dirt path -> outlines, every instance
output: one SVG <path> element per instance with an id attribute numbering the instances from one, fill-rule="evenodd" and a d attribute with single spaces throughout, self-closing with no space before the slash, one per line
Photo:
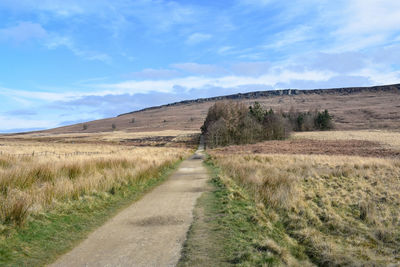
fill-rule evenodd
<path id="1" fill-rule="evenodd" d="M 176 172 L 164 183 L 146 195 L 140 200 L 121 212 L 93 233 L 78 246 L 55 262 L 50 266 L 175 266 L 180 258 L 180 252 L 188 230 L 193 218 L 192 212 L 197 199 L 206 188 L 206 182 L 209 174 L 202 164 L 203 154 L 203 149 L 201 145 L 198 151 L 189 159 L 184 161 Z"/>

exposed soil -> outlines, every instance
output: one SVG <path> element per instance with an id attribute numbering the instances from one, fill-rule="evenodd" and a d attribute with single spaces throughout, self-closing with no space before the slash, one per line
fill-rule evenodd
<path id="1" fill-rule="evenodd" d="M 236 146 L 231 146 L 215 149 L 215 151 L 222 153 L 253 153 L 292 154 L 314 154 L 337 155 L 362 156 L 365 157 L 400 157 L 400 151 L 391 150 L 383 147 L 380 143 L 361 140 L 318 140 L 302 139 L 300 140 L 267 141 L 255 144 Z"/>

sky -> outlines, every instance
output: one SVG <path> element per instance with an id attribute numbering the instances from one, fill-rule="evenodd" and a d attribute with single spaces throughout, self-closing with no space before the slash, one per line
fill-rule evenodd
<path id="1" fill-rule="evenodd" d="M 124 0 L 0 0 L 0 132 L 15 132 L 49 128 L 114 116 L 147 107 L 183 100 L 253 91 L 295 88 L 300 89 L 327 88 L 392 84 L 400 82 L 400 0 L 293 0 L 289 1 L 261 0 L 202 1 Z"/>

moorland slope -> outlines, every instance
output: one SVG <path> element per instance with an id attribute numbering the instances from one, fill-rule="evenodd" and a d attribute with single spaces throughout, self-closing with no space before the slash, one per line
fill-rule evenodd
<path id="1" fill-rule="evenodd" d="M 201 99 L 189 100 L 144 109 L 120 115 L 116 117 L 98 120 L 51 129 L 42 132 L 51 134 L 74 133 L 86 133 L 107 132 L 115 130 L 133 132 L 172 130 L 178 130 L 197 131 L 203 123 L 207 113 L 208 108 L 216 102 L 224 100 L 241 101 L 249 104 L 257 101 L 267 108 L 288 110 L 292 107 L 301 111 L 306 111 L 312 109 L 327 109 L 334 117 L 335 126 L 337 130 L 374 129 L 381 129 L 396 130 L 400 129 L 400 84 L 369 87 L 359 87 L 328 89 L 302 90 L 295 89 L 260 91 Z"/>

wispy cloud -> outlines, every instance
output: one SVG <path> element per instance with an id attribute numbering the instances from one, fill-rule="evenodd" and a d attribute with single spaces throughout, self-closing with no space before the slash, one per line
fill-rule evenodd
<path id="1" fill-rule="evenodd" d="M 21 43 L 28 40 L 45 38 L 47 36 L 47 32 L 46 31 L 40 24 L 27 21 L 23 22 L 20 22 L 16 25 L 5 28 L 0 29 L 0 41 L 10 41 L 18 43 Z"/>
<path id="2" fill-rule="evenodd" d="M 212 38 L 212 35 L 208 34 L 200 33 L 193 33 L 186 39 L 185 43 L 189 45 L 195 45 L 202 42 L 206 41 Z"/>
<path id="3" fill-rule="evenodd" d="M 224 47 L 220 47 L 217 51 L 218 53 L 223 55 L 226 54 L 227 54 L 235 47 L 231 46 L 222 46 Z"/>
<path id="4" fill-rule="evenodd" d="M 388 34 L 399 31 L 400 19 L 400 2 L 391 0 L 382 0 L 378 1 L 372 0 L 353 0 L 349 2 L 348 8 L 345 11 L 346 16 L 344 18 L 342 27 L 336 32 L 345 36 L 356 34 L 358 35 L 356 36 L 371 35 L 382 33 Z"/>
<path id="5" fill-rule="evenodd" d="M 312 28 L 309 26 L 302 25 L 300 26 L 295 28 L 280 32 L 274 35 L 271 39 L 269 43 L 262 46 L 262 48 L 269 49 L 281 49 L 296 45 L 300 42 L 308 41 L 314 38 Z"/>
<path id="6" fill-rule="evenodd" d="M 30 91 L 18 89 L 12 89 L 1 87 L 0 88 L 0 95 L 6 96 L 9 97 L 15 97 L 25 99 L 32 99 L 48 101 L 55 101 L 63 99 L 70 97 L 72 97 L 77 94 L 71 93 L 58 93 L 52 92 L 34 91 Z"/>
<path id="7" fill-rule="evenodd" d="M 79 57 L 81 57 L 87 60 L 95 60 L 104 62 L 109 63 L 113 60 L 112 59 L 109 55 L 104 53 L 100 53 L 96 51 L 89 50 L 85 50 L 77 47 L 73 40 L 72 39 L 68 37 L 63 37 L 56 36 L 49 38 L 49 39 L 46 44 L 47 48 L 52 49 L 56 49 L 62 47 L 64 47 L 68 49 L 74 54 Z"/>

